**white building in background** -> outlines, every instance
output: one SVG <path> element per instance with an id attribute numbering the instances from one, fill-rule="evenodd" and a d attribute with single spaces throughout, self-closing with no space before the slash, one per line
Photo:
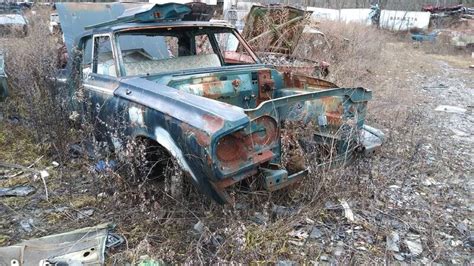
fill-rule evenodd
<path id="1" fill-rule="evenodd" d="M 307 11 L 311 11 L 312 13 L 311 17 L 314 21 L 329 20 L 336 21 L 355 22 L 367 25 L 371 24 L 370 14 L 371 10 L 369 9 L 331 9 L 323 8 L 307 7 Z"/>
<path id="2" fill-rule="evenodd" d="M 312 12 L 311 17 L 311 19 L 315 21 L 326 20 L 331 20 L 335 21 L 339 20 L 340 15 L 340 11 L 336 9 L 319 8 L 315 7 L 307 7 L 307 11 L 311 11 Z"/>
<path id="3" fill-rule="evenodd" d="M 414 29 L 412 28 L 427 29 L 430 21 L 430 12 L 399 11 L 393 10 L 382 10 L 380 17 L 380 27 L 383 28 L 396 31 Z"/>
<path id="4" fill-rule="evenodd" d="M 428 12 L 402 11 L 390 10 L 381 10 L 380 21 L 380 27 L 386 29 L 400 31 L 408 30 L 414 28 L 427 29 L 430 21 L 430 13 Z M 311 18 L 316 21 L 327 20 L 351 22 L 355 22 L 371 26 L 370 9 L 332 9 L 308 7 L 307 10 L 313 12 Z"/>
<path id="5" fill-rule="evenodd" d="M 353 22 L 360 23 L 366 25 L 371 25 L 372 23 L 370 15 L 371 11 L 371 9 L 341 9 L 339 15 L 339 20 L 342 21 L 349 23 L 349 22 Z"/>
<path id="6" fill-rule="evenodd" d="M 217 0 L 202 0 L 198 1 L 192 0 L 149 0 L 149 3 L 163 4 L 173 2 L 171 3 L 187 4 L 185 3 L 196 2 L 201 2 L 205 3 L 209 5 L 217 5 Z"/>

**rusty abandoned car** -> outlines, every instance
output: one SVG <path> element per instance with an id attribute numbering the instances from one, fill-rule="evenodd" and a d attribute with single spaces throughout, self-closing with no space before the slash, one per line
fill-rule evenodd
<path id="1" fill-rule="evenodd" d="M 190 6 L 172 3 L 160 5 L 124 3 L 93 4 L 89 3 L 58 3 L 56 6 L 69 55 L 68 66 L 61 80 L 75 93 L 83 87 L 93 116 L 100 121 L 96 130 L 103 133 L 104 140 L 118 150 L 124 144 L 124 140 L 115 136 L 108 127 L 124 124 L 122 133 L 129 138 L 145 140 L 152 147 L 166 151 L 200 190 L 219 204 L 232 201 L 225 188 L 250 177 L 258 178 L 265 188 L 272 191 L 286 187 L 308 175 L 308 169 L 285 169 L 281 163 L 282 151 L 281 130 L 288 122 L 299 122 L 313 127 L 313 142 L 333 143 L 337 153 L 332 162 L 349 162 L 358 151 L 369 155 L 382 145 L 384 135 L 378 130 L 364 125 L 368 102 L 372 96 L 371 91 L 363 88 L 340 88 L 329 82 L 311 77 L 278 72 L 273 66 L 263 64 L 234 27 L 224 22 L 208 20 L 198 22 L 187 16 L 192 13 Z"/>

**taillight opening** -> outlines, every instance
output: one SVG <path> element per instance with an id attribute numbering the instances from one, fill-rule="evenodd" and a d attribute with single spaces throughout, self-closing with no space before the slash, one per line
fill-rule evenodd
<path id="1" fill-rule="evenodd" d="M 228 135 L 219 140 L 216 146 L 216 155 L 218 160 L 220 161 L 221 167 L 228 167 L 232 168 L 240 166 L 247 162 L 252 163 L 252 158 L 257 158 L 259 154 L 272 148 L 278 143 L 279 133 L 277 122 L 271 116 L 262 116 L 250 122 L 249 126 L 230 135 Z"/>

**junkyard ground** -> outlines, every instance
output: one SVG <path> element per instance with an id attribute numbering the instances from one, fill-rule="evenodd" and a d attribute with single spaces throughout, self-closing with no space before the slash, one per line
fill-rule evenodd
<path id="1" fill-rule="evenodd" d="M 371 81 L 358 80 L 356 85 L 373 88 L 374 99 L 370 102 L 368 124 L 381 129 L 386 133 L 387 139 L 382 151 L 372 159 L 361 158 L 349 167 L 319 174 L 303 182 L 299 188 L 273 194 L 241 188 L 234 191 L 235 205 L 220 206 L 206 200 L 192 188 L 188 187 L 182 198 L 175 198 L 164 193 L 160 185 L 147 184 L 138 188 L 121 188 L 91 169 L 97 161 L 72 158 L 61 163 L 60 167 L 52 168 L 52 159 L 32 142 L 22 125 L 22 121 L 4 114 L 0 118 L 0 160 L 41 169 L 48 168 L 50 176 L 46 178 L 48 201 L 42 180 L 27 174 L 0 180 L 0 187 L 31 183 L 38 191 L 27 197 L 0 197 L 0 246 L 10 245 L 25 239 L 68 231 L 105 222 L 116 223 L 117 230 L 126 240 L 123 245 L 109 252 L 107 262 L 111 264 L 136 261 L 143 255 L 168 262 L 221 262 L 226 261 L 249 262 L 253 261 L 290 263 L 295 262 L 390 263 L 398 260 L 427 263 L 474 263 L 472 253 L 474 238 L 472 234 L 474 203 L 473 199 L 474 127 L 474 70 L 467 67 L 474 63 L 469 54 L 455 55 L 428 54 L 419 46 L 406 42 L 391 42 L 384 45 L 380 62 L 373 62 L 376 71 L 370 70 Z M 440 104 L 464 108 L 456 112 L 434 111 Z"/>

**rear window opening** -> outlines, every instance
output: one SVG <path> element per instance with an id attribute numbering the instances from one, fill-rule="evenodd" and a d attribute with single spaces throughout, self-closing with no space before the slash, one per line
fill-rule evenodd
<path id="1" fill-rule="evenodd" d="M 212 68 L 232 65 L 255 64 L 256 60 L 255 56 L 243 45 L 235 34 L 232 29 L 222 29 L 186 27 L 171 29 L 157 29 L 127 32 L 117 34 L 118 43 L 120 48 L 125 76 L 146 75 L 170 72 L 175 72 L 203 68 Z"/>

